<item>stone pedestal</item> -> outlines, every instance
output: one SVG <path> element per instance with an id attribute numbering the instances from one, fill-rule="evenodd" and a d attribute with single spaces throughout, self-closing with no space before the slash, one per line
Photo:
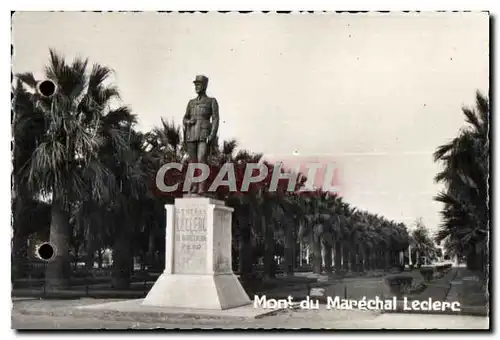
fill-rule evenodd
<path id="1" fill-rule="evenodd" d="M 166 248 L 166 269 L 158 279 L 144 300 L 143 305 L 152 306 L 222 310 L 250 304 L 250 300 L 231 268 L 231 220 L 233 209 L 225 206 L 224 202 L 204 197 L 195 196 L 176 199 L 174 205 L 166 205 L 167 215 Z"/>

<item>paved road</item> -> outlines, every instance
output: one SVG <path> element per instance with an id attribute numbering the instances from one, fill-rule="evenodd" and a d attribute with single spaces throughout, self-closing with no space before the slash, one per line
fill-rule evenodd
<path id="1" fill-rule="evenodd" d="M 139 322 L 111 317 L 99 319 L 92 317 L 53 316 L 41 315 L 26 315 L 16 308 L 15 302 L 12 317 L 12 329 L 138 329 L 152 329 L 156 328 L 175 329 L 204 329 L 221 328 L 226 329 L 259 328 L 270 329 L 275 328 L 298 329 L 302 328 L 325 329 L 379 329 L 383 328 L 390 329 L 488 329 L 488 318 L 452 315 L 392 314 L 379 314 L 371 312 L 355 310 L 350 311 L 336 310 L 326 310 L 322 307 L 318 310 L 291 310 L 275 315 L 247 321 L 201 320 L 188 320 L 184 319 L 176 320 L 169 319 L 160 322 L 158 319 L 147 322 Z M 43 312 L 42 305 L 48 306 L 44 301 L 36 312 Z M 58 306 L 64 305 L 62 301 L 57 301 Z M 36 301 L 32 301 L 33 305 L 37 305 Z"/>
<path id="2" fill-rule="evenodd" d="M 12 319 L 12 329 L 19 329 L 99 329 L 152 329 L 156 328 L 169 329 L 205 329 L 222 328 L 226 329 L 259 328 L 269 329 L 276 328 L 297 329 L 301 328 L 328 329 L 445 329 L 488 329 L 488 318 L 461 316 L 433 315 L 384 314 L 373 318 L 367 318 L 356 316 L 342 320 L 330 320 L 318 317 L 300 319 L 292 317 L 287 319 L 270 317 L 265 321 L 259 320 L 243 323 L 211 323 L 207 324 L 199 323 L 170 323 L 166 322 L 158 323 L 152 323 L 104 320 L 89 318 L 57 317 L 22 315 L 14 315 Z"/>
<path id="3" fill-rule="evenodd" d="M 55 330 L 62 329 L 108 329 L 112 330 L 121 329 L 142 329 L 163 328 L 174 329 L 172 328 L 189 329 L 194 328 L 190 325 L 185 325 L 162 323 L 163 324 L 132 323 L 128 321 L 119 321 L 103 320 L 91 318 L 54 317 L 46 316 L 18 315 L 13 315 L 12 320 L 12 329 L 24 330 L 45 329 L 51 329 Z"/>

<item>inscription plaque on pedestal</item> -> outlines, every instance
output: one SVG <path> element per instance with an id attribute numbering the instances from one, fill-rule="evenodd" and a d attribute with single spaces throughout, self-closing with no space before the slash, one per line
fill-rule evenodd
<path id="1" fill-rule="evenodd" d="M 182 274 L 204 274 L 206 270 L 207 246 L 206 210 L 201 207 L 180 208 L 176 207 L 175 212 L 174 245 L 174 260 L 173 273 Z"/>

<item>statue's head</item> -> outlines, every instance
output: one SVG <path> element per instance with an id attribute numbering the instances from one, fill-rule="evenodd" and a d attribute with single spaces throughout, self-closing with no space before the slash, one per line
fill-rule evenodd
<path id="1" fill-rule="evenodd" d="M 200 94 L 205 92 L 207 88 L 208 83 L 208 79 L 206 76 L 202 75 L 197 75 L 194 81 L 193 82 L 195 86 L 195 90 L 197 94 Z"/>

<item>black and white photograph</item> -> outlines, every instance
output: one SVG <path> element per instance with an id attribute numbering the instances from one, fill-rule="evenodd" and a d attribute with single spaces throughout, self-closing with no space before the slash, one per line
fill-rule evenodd
<path id="1" fill-rule="evenodd" d="M 291 11 L 125 12 L 15 11 L 11 16 L 11 316 L 13 330 L 245 330 L 456 330 L 490 330 L 491 255 L 490 70 L 490 13 L 486 11 L 393 11 L 379 12 Z"/>

